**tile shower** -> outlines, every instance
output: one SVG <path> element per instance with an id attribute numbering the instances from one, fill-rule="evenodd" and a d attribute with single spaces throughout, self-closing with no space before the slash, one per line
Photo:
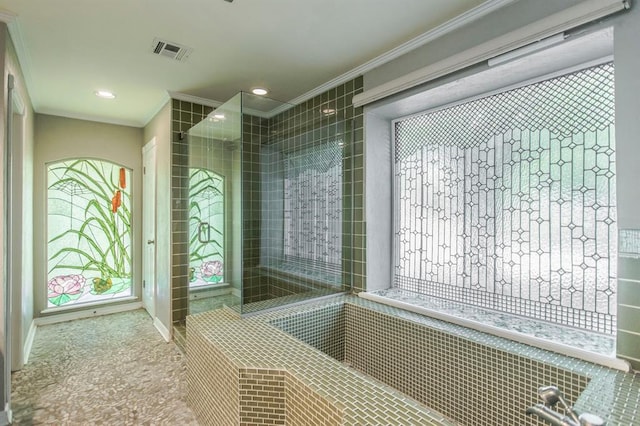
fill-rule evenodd
<path id="1" fill-rule="evenodd" d="M 172 307 L 174 324 L 182 324 L 193 303 L 193 283 L 202 281 L 201 265 L 194 263 L 193 242 L 201 239 L 201 232 L 192 230 L 194 200 L 189 198 L 188 177 L 203 166 L 207 157 L 215 157 L 231 169 L 225 171 L 220 167 L 216 174 L 225 190 L 224 213 L 210 220 L 198 219 L 210 236 L 216 233 L 215 220 L 223 224 L 216 227 L 226 231 L 216 249 L 220 256 L 208 262 L 220 265 L 219 283 L 229 283 L 243 310 L 269 308 L 271 299 L 283 303 L 350 289 L 352 285 L 362 289 L 364 285 L 363 166 L 363 111 L 352 107 L 351 98 L 362 90 L 362 77 L 332 89 L 296 106 L 272 104 L 262 105 L 250 95 L 240 94 L 241 115 L 233 124 L 232 134 L 204 139 L 204 126 L 219 125 L 219 114 L 228 124 L 233 114 L 227 103 L 215 109 L 180 101 L 174 101 L 172 129 L 172 170 L 174 186 L 172 193 L 172 252 Z M 200 299 L 196 312 L 214 307 Z M 233 157 L 222 145 L 235 147 Z M 216 167 L 204 165 L 208 174 Z M 232 175 L 231 170 L 236 170 L 239 175 Z M 241 225 L 233 223 L 241 218 Z"/>

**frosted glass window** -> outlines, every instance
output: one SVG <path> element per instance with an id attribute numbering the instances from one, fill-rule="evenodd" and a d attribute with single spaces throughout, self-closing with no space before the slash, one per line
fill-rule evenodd
<path id="1" fill-rule="evenodd" d="M 285 155 L 284 204 L 285 219 L 284 224 L 285 231 L 284 252 L 288 260 L 301 260 L 341 266 L 342 256 L 342 149 L 340 140 L 314 146 Z"/>
<path id="2" fill-rule="evenodd" d="M 303 278 L 337 286 L 341 284 L 342 275 L 343 161 L 343 143 L 341 138 L 310 142 L 301 148 L 298 144 L 281 144 L 263 148 L 262 179 L 262 240 L 261 261 L 262 265 Z"/>
<path id="3" fill-rule="evenodd" d="M 616 309 L 616 254 L 617 244 L 615 178 L 614 67 L 608 63 L 549 80 L 395 122 L 394 286 L 417 292 L 599 332 L 614 333 Z"/>
<path id="4" fill-rule="evenodd" d="M 48 307 L 66 306 L 132 296 L 131 203 L 130 191 L 131 171 L 114 163 L 90 159 L 75 159 L 49 165 L 47 169 L 48 190 L 47 195 L 47 257 L 47 291 Z"/>

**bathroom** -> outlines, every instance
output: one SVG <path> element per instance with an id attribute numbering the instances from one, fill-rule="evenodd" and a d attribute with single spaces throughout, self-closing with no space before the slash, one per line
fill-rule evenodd
<path id="1" fill-rule="evenodd" d="M 157 233 L 153 239 L 135 230 L 133 276 L 141 277 L 143 252 L 153 245 L 158 259 L 153 319 L 157 331 L 186 351 L 191 389 L 187 399 L 204 424 L 217 424 L 212 413 L 242 413 L 242 395 L 221 409 L 209 389 L 233 376 L 221 374 L 221 363 L 244 381 L 278 382 L 277 407 L 260 412 L 299 424 L 318 424 L 319 417 L 331 424 L 393 424 L 390 415 L 400 406 L 408 424 L 544 424 L 536 415 L 577 422 L 559 400 L 531 415 L 526 414 L 549 395 L 548 386 L 555 385 L 578 414 L 593 413 L 611 424 L 635 424 L 640 370 L 640 260 L 636 159 L 640 92 L 636 78 L 640 12 L 634 3 L 628 11 L 613 2 L 565 0 L 544 5 L 512 0 L 455 28 L 442 28 L 410 50 L 327 82 L 306 98 L 289 105 L 241 93 L 222 104 L 174 94 L 146 123 L 114 135 L 128 144 L 115 154 L 134 174 L 128 188 L 143 193 L 141 145 L 153 140 L 157 148 Z M 585 209 L 568 209 L 577 222 L 566 219 L 567 202 L 546 205 L 544 224 L 512 225 L 530 202 L 516 191 L 499 193 L 512 214 L 508 220 L 484 220 L 476 203 L 485 193 L 498 200 L 495 182 L 498 168 L 483 155 L 499 156 L 497 144 L 468 150 L 476 171 L 468 174 L 450 144 L 440 151 L 416 144 L 407 130 L 407 151 L 396 150 L 394 134 L 405 122 L 460 107 L 457 117 L 475 125 L 477 109 L 465 112 L 460 102 L 471 103 L 520 89 L 536 90 L 544 80 L 564 88 L 566 74 L 587 81 L 585 93 L 598 93 L 608 106 L 598 122 L 596 158 L 579 176 L 599 176 L 583 190 L 599 200 Z M 447 216 L 438 221 L 396 222 L 418 204 L 416 152 L 437 153 L 444 175 L 426 178 L 419 184 L 429 196 L 442 193 L 456 200 L 450 178 L 461 170 L 470 185 L 456 205 L 477 219 L 455 222 L 449 201 L 424 213 L 425 217 Z M 502 157 L 514 177 L 525 175 L 517 161 L 530 163 L 528 179 L 522 186 L 538 201 L 565 178 L 534 167 L 537 149 L 548 159 L 554 155 L 543 137 L 525 145 L 509 145 L 513 158 Z M 552 237 L 532 243 L 532 232 L 563 235 L 573 225 L 595 232 L 584 236 L 599 248 L 583 262 L 578 249 L 565 267 L 545 266 L 554 277 L 519 268 L 535 256 L 553 261 L 573 251 L 550 249 Z M 56 131 L 57 144 L 36 146 L 36 168 L 69 153 L 70 140 L 81 145 L 84 135 L 108 133 L 101 123 L 82 129 L 41 113 L 34 128 L 41 134 Z M 501 51 L 477 51 L 543 26 L 544 46 L 505 60 Z M 595 299 L 596 311 L 580 308 L 582 288 L 568 284 L 572 279 L 604 283 Z M 483 269 L 476 265 L 505 253 L 500 243 L 525 239 L 529 252 L 513 247 L 501 268 Z M 518 118 L 531 126 L 533 110 L 503 112 L 493 108 L 503 127 Z M 471 228 L 467 251 L 455 252 L 451 229 Z M 427 228 L 435 244 L 419 251 L 410 236 Z M 508 287 L 505 283 L 515 272 L 549 293 L 531 293 L 535 285 Z M 451 275 L 461 277 L 460 286 L 472 290 L 460 297 L 455 288 L 425 285 L 450 280 Z M 104 157 L 105 141 L 82 144 L 87 155 Z M 37 175 L 36 211 L 43 210 L 44 177 Z M 45 233 L 38 224 L 36 238 L 25 245 L 25 251 L 45 245 Z M 407 208 L 395 198 L 401 188 L 412 188 Z M 584 251 L 579 233 L 570 229 L 569 244 Z M 25 335 L 40 306 L 24 317 L 21 334 Z M 316 222 L 299 213 L 315 201 Z M 138 302 L 146 287 L 141 279 L 130 296 Z M 501 282 L 502 289 L 487 297 L 488 282 Z M 204 192 L 189 189 L 205 178 L 211 182 Z M 503 229 L 503 242 L 480 238 Z M 142 199 L 135 201 L 136 223 L 142 222 Z M 27 305 L 45 294 L 22 292 Z M 514 294 L 530 292 L 523 305 L 514 304 Z M 423 255 L 430 261 L 428 271 L 416 267 Z M 554 229 L 549 218 L 556 212 L 563 223 Z M 254 354 L 268 355 L 273 341 L 272 360 L 253 359 Z M 39 265 L 33 281 L 44 280 L 44 266 Z M 566 11 L 580 9 L 583 16 L 573 19 Z M 562 171 L 566 158 L 549 162 Z M 572 186 L 572 203 L 584 193 Z M 238 352 L 218 350 L 217 344 L 236 348 Z M 473 306 L 461 315 L 461 304 Z M 550 319 L 554 334 L 543 323 Z"/>

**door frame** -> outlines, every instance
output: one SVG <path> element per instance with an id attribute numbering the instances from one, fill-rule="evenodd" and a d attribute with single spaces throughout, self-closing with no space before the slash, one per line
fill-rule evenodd
<path id="1" fill-rule="evenodd" d="M 11 241 L 10 256 L 12 257 L 10 282 L 8 284 L 11 288 L 11 370 L 16 371 L 22 369 L 28 355 L 23 338 L 25 328 L 32 324 L 23 324 L 23 287 L 33 284 L 24 275 L 26 268 L 30 268 L 33 263 L 33 259 L 28 257 L 33 253 L 25 250 L 26 244 L 24 230 L 32 225 L 23 221 L 26 208 L 25 204 L 29 201 L 24 196 L 25 183 L 23 179 L 25 164 L 24 160 L 25 116 L 26 110 L 22 99 L 17 91 L 13 90 L 11 98 L 7 101 L 12 102 L 12 115 L 6 119 L 11 121 L 11 139 L 5 142 L 11 145 L 11 189 L 8 195 L 11 197 Z"/>
<path id="2" fill-rule="evenodd" d="M 157 168 L 157 146 L 156 139 L 154 136 L 150 141 L 145 144 L 142 149 L 143 192 L 142 215 L 142 242 L 143 250 L 141 299 L 144 308 L 155 321 L 157 310 L 156 296 L 157 290 L 157 251 L 156 247 L 157 219 L 156 207 L 157 203 L 157 178 L 156 174 Z M 149 245 L 154 246 L 152 258 L 149 258 Z M 151 272 L 151 282 L 146 282 Z"/>

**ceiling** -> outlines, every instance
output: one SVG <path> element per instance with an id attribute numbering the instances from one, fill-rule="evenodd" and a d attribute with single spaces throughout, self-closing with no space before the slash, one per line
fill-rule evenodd
<path id="1" fill-rule="evenodd" d="M 488 9 L 488 4 L 505 4 L 505 0 L 293 0 L 236 0 L 231 3 L 223 0 L 0 0 L 0 10 L 8 21 L 35 112 L 138 126 L 145 125 L 171 95 L 214 105 L 227 100 L 239 91 L 259 86 L 268 88 L 270 97 L 284 101 L 299 101 L 327 82 L 340 77 L 387 52 L 465 13 L 468 17 Z M 187 59 L 181 62 L 153 54 L 151 50 L 156 37 L 193 48 Z M 109 90 L 118 95 L 112 101 L 95 97 L 96 90 Z"/>

